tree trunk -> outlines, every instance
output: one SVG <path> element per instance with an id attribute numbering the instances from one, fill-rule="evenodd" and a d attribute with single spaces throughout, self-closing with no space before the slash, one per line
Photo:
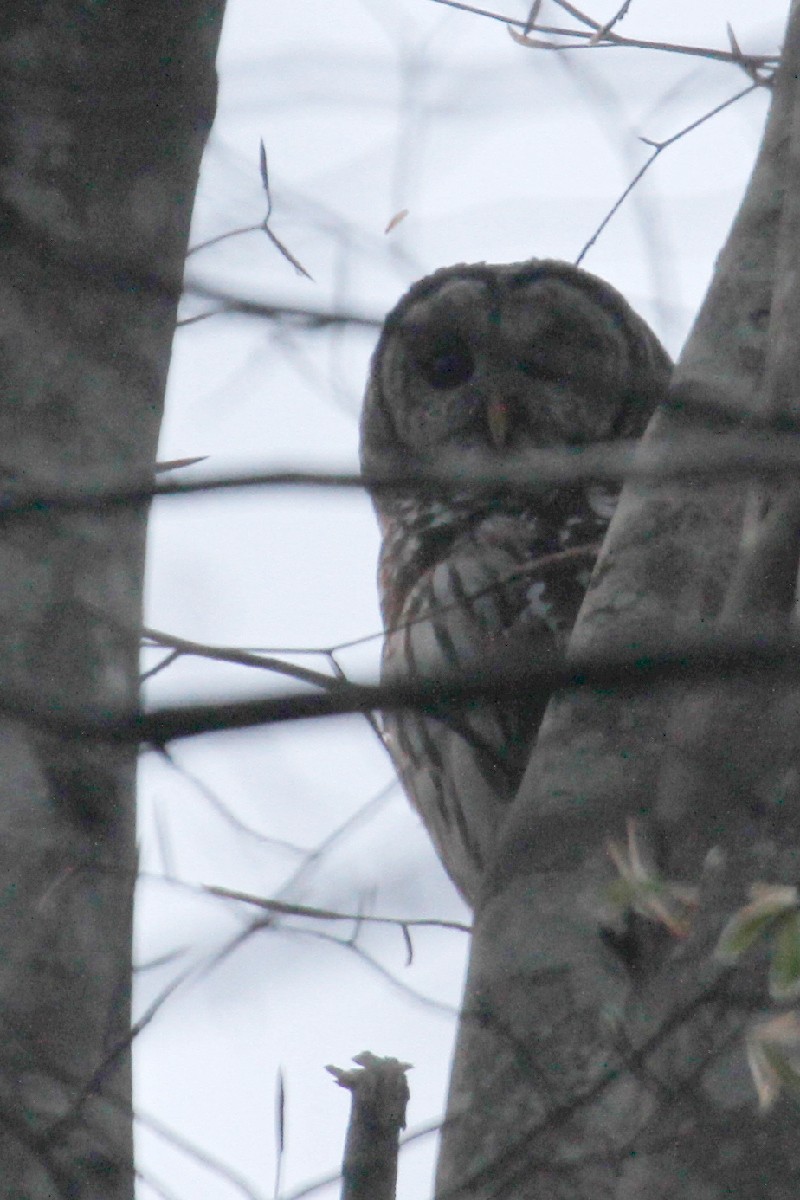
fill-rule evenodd
<path id="1" fill-rule="evenodd" d="M 800 1191 L 796 1107 L 784 1097 L 761 1115 L 745 1054 L 744 1032 L 757 1014 L 777 1011 L 766 988 L 763 953 L 731 967 L 712 954 L 723 922 L 746 903 L 751 883 L 796 883 L 800 850 L 799 695 L 792 687 L 714 683 L 692 690 L 676 687 L 635 694 L 574 691 L 552 702 L 533 759 L 502 835 L 477 918 L 439 1168 L 437 1196 L 525 1200 L 706 1200 L 729 1195 L 788 1200 Z M 794 600 L 798 538 L 796 486 L 750 495 L 742 484 L 670 484 L 626 489 L 573 639 L 573 649 L 636 648 L 717 625 L 735 632 L 788 617 Z M 798 207 L 800 199 L 800 4 L 795 0 L 765 136 L 751 183 L 676 371 L 671 406 L 657 414 L 645 439 L 648 453 L 660 460 L 698 437 L 721 440 L 751 417 L 797 418 L 791 390 L 798 378 Z M 620 906 L 620 875 L 637 876 L 658 887 L 628 890 L 629 904 Z"/>
<path id="2" fill-rule="evenodd" d="M 221 0 L 100 4 L 53 0 L 35 4 L 8 0 L 0 17 L 0 461 L 9 492 L 151 479 L 198 167 L 216 102 L 214 61 L 223 8 Z M 0 1192 L 5 1197 L 130 1200 L 133 1193 L 129 1044 L 131 905 L 135 875 L 134 802 L 135 746 L 110 748 L 47 735 L 22 721 L 3 720 L 0 727 Z M 84 707 L 103 713 L 135 707 L 146 507 L 71 515 L 42 511 L 0 520 L 0 688 L 35 697 L 55 712 Z"/>

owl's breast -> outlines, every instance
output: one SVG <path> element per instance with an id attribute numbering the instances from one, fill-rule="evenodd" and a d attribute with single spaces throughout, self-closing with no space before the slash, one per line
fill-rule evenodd
<path id="1" fill-rule="evenodd" d="M 407 587 L 384 606 L 394 614 L 387 630 L 383 663 L 385 676 L 455 675 L 512 664 L 517 668 L 524 661 L 540 662 L 560 653 L 573 626 L 593 562 L 593 553 L 566 553 L 562 528 L 529 513 L 491 512 L 452 535 L 441 557 L 425 566 L 422 551 L 418 559 L 421 569 L 408 577 Z M 592 523 L 568 531 L 569 542 L 599 532 Z M 396 586 L 399 576 L 396 569 L 388 575 Z"/>

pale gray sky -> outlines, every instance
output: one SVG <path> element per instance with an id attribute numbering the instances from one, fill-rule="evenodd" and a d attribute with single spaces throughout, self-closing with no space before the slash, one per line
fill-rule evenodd
<path id="1" fill-rule="evenodd" d="M 414 277 L 453 261 L 575 257 L 648 153 L 638 136 L 664 140 L 748 83 L 741 70 L 702 59 L 623 49 L 557 55 L 523 49 L 496 23 L 424 0 L 307 0 L 301 5 L 230 0 L 220 55 L 220 102 L 198 193 L 193 242 L 261 221 L 264 211 L 257 151 L 262 137 L 269 157 L 274 230 L 315 279 L 301 279 L 260 232 L 228 240 L 190 259 L 192 279 L 270 301 L 383 315 Z M 261 1198 L 273 1195 L 275 1079 L 282 1067 L 288 1091 L 283 1194 L 339 1167 L 349 1101 L 322 1069 L 366 1048 L 412 1061 L 410 1128 L 441 1114 L 466 949 L 464 936 L 438 930 L 414 936 L 413 966 L 397 931 L 362 929 L 357 944 L 398 981 L 319 935 L 346 937 L 351 930 L 302 923 L 261 932 L 213 965 L 252 913 L 173 885 L 148 881 L 140 889 L 137 956 L 144 964 L 175 951 L 177 956 L 140 976 L 141 1008 L 192 962 L 197 972 L 172 995 L 138 1041 L 138 1108 L 226 1166 Z M 161 630 L 203 642 L 254 647 L 332 647 L 379 630 L 373 577 L 378 538 L 368 502 L 357 494 L 267 492 L 159 503 L 151 531 L 147 622 Z M 142 863 L 144 872 L 273 896 L 285 887 L 302 858 L 283 842 L 312 850 L 390 784 L 392 769 L 365 722 L 353 719 L 206 738 L 174 748 L 176 769 L 149 756 L 142 766 Z M 354 330 L 304 333 L 230 315 L 190 325 L 177 333 L 161 457 L 206 454 L 213 474 L 248 466 L 354 466 L 358 411 L 374 334 Z M 619 287 L 677 353 L 748 175 L 766 111 L 766 95 L 759 92 L 666 150 L 583 264 Z M 406 917 L 466 915 L 396 787 L 286 893 L 299 902 Z M 755 15 L 750 0 L 634 0 L 622 34 L 725 48 L 727 20 L 746 52 L 775 52 L 787 4 L 766 0 Z M 141 1193 L 220 1200 L 248 1193 L 145 1126 L 140 1130 Z M 148 695 L 158 702 L 285 688 L 286 682 L 263 673 L 187 659 L 156 677 Z M 403 1154 L 400 1200 L 430 1195 L 434 1140 L 428 1137 Z M 375 671 L 379 642 L 342 653 L 345 668 L 367 678 Z M 218 801 L 261 836 L 242 834 L 216 810 Z M 587 0 L 587 12 L 602 21 L 619 5 Z M 528 4 L 508 0 L 495 11 L 524 18 Z M 545 0 L 540 19 L 564 24 L 555 4 Z M 410 215 L 386 236 L 392 215 L 407 207 Z M 207 305 L 188 298 L 187 315 Z"/>

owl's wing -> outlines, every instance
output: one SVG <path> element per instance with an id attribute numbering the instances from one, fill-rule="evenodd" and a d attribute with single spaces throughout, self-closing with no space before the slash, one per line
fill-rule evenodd
<path id="1" fill-rule="evenodd" d="M 547 569 L 537 570 L 536 557 L 530 554 L 530 517 L 518 518 L 517 536 L 498 539 L 490 521 L 478 527 L 443 561 L 429 568 L 409 591 L 394 627 L 387 632 L 383 662 L 383 679 L 467 675 L 479 668 L 503 670 L 506 665 L 543 664 L 561 655 L 584 594 L 590 566 L 586 556 L 546 556 Z M 476 901 L 481 878 L 500 824 L 520 782 L 549 697 L 533 690 L 510 699 L 439 708 L 434 716 L 409 709 L 385 715 L 384 737 L 407 794 L 420 815 L 451 878 L 471 905 Z"/>

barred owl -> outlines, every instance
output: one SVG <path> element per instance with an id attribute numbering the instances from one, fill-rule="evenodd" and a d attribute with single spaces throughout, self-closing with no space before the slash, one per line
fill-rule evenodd
<path id="1" fill-rule="evenodd" d="M 372 361 L 362 420 L 361 458 L 364 471 L 435 463 L 451 452 L 497 456 L 639 436 L 667 386 L 671 362 L 656 337 L 612 287 L 575 267 L 555 261 L 534 260 L 509 265 L 461 265 L 441 270 L 415 284 L 387 318 Z M 616 504 L 619 488 L 581 484 L 535 490 L 528 496 L 487 497 L 471 491 L 444 496 L 378 491 L 373 496 L 382 535 L 378 583 L 385 631 L 381 677 L 386 681 L 508 662 L 537 665 L 563 652 L 587 587 L 596 555 Z M 424 822 L 442 862 L 467 902 L 474 904 L 498 828 L 518 786 L 545 707 L 544 699 L 521 694 L 516 700 L 480 701 L 435 716 L 412 711 L 385 714 L 384 737 L 405 789 Z"/>

